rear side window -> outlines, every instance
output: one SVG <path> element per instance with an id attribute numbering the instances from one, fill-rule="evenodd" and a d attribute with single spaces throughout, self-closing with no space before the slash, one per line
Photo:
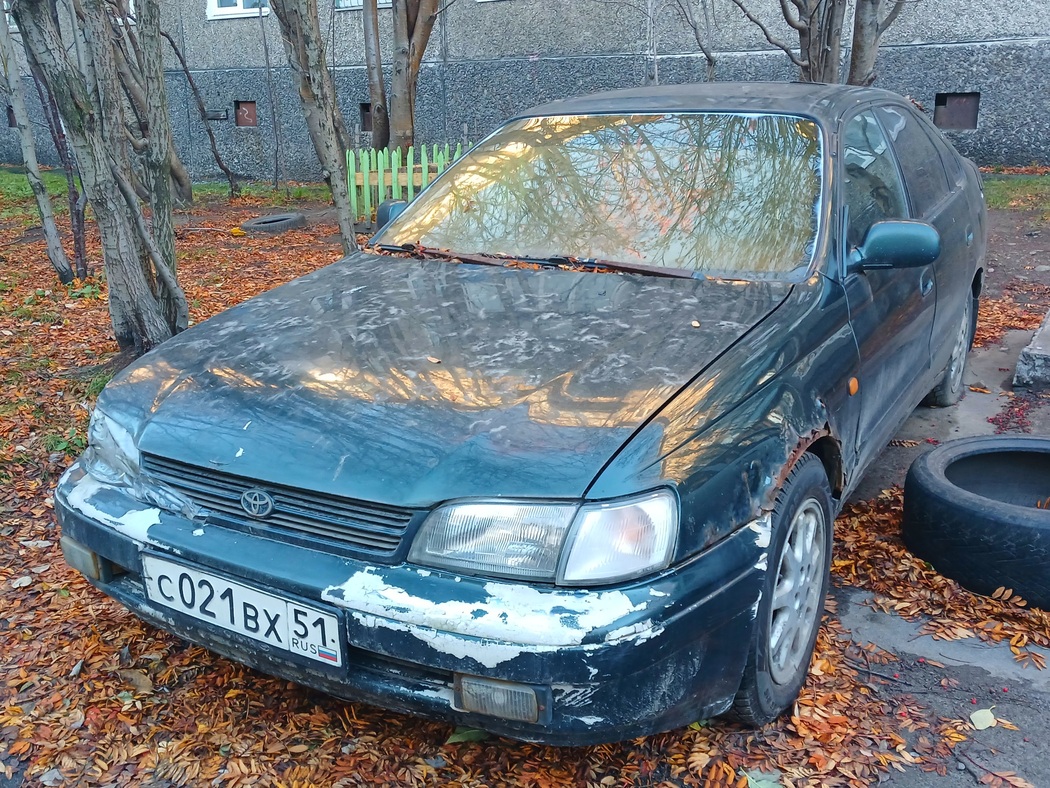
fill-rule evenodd
<path id="1" fill-rule="evenodd" d="M 923 127 L 920 120 L 904 107 L 878 107 L 876 112 L 890 139 L 901 166 L 908 192 L 911 198 L 914 218 L 924 218 L 949 192 L 949 185 L 938 150 Z"/>
<path id="2" fill-rule="evenodd" d="M 870 112 L 862 112 L 846 123 L 843 140 L 843 161 L 845 180 L 845 203 L 848 210 L 847 243 L 851 249 L 861 244 L 872 224 L 885 219 L 905 218 L 908 214 L 902 183 L 883 130 Z"/>

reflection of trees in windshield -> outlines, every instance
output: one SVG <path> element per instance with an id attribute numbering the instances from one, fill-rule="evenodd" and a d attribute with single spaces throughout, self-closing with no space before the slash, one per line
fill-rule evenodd
<path id="1" fill-rule="evenodd" d="M 514 122 L 477 147 L 414 203 L 377 242 L 418 244 L 461 252 L 533 257 L 565 256 L 633 262 L 699 271 L 784 273 L 808 263 L 816 225 L 821 155 L 818 130 L 813 122 L 792 116 L 699 113 L 671 115 L 541 117 Z"/>

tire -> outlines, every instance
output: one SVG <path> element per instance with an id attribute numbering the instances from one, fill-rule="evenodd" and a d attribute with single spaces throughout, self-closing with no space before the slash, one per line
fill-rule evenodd
<path id="1" fill-rule="evenodd" d="M 964 388 L 963 381 L 969 352 L 975 332 L 976 298 L 969 297 L 964 300 L 964 306 L 962 318 L 956 330 L 953 347 L 948 366 L 941 379 L 926 397 L 926 404 L 937 407 L 947 407 L 955 404 L 961 399 Z"/>
<path id="2" fill-rule="evenodd" d="M 247 232 L 262 232 L 275 234 L 306 226 L 306 219 L 304 214 L 297 213 L 270 214 L 246 221 L 241 225 L 241 229 Z"/>
<path id="3" fill-rule="evenodd" d="M 818 456 L 806 453 L 795 465 L 777 496 L 772 514 L 772 534 L 766 574 L 747 661 L 735 700 L 729 716 L 747 725 L 758 727 L 771 722 L 792 706 L 806 679 L 823 612 L 828 587 L 832 540 L 833 512 L 830 488 L 825 470 Z"/>
<path id="4" fill-rule="evenodd" d="M 910 467 L 905 484 L 902 534 L 906 547 L 916 556 L 930 563 L 935 570 L 974 592 L 988 596 L 1001 587 L 1011 588 L 1031 605 L 1050 611 L 1050 510 L 1036 507 L 1037 502 L 1050 499 L 1050 437 L 985 436 L 950 441 L 919 457 Z"/>

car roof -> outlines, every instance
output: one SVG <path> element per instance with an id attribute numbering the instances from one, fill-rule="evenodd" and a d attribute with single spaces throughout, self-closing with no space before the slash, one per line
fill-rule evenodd
<path id="1" fill-rule="evenodd" d="M 625 89 L 560 100 L 537 106 L 517 115 L 522 118 L 554 115 L 712 111 L 801 114 L 813 117 L 819 121 L 833 124 L 848 108 L 870 101 L 905 103 L 899 94 L 879 89 L 817 83 L 786 82 L 710 82 Z"/>

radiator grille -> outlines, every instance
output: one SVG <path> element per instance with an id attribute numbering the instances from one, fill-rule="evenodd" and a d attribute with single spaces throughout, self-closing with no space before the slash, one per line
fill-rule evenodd
<path id="1" fill-rule="evenodd" d="M 385 554 L 396 553 L 416 511 L 356 500 L 254 480 L 152 455 L 143 455 L 143 468 L 151 476 L 184 494 L 200 507 L 222 515 L 223 519 L 242 525 L 277 530 L 281 529 L 340 542 L 358 549 Z M 264 490 L 274 498 L 274 512 L 264 519 L 256 519 L 248 516 L 240 505 L 241 494 L 252 487 Z"/>

